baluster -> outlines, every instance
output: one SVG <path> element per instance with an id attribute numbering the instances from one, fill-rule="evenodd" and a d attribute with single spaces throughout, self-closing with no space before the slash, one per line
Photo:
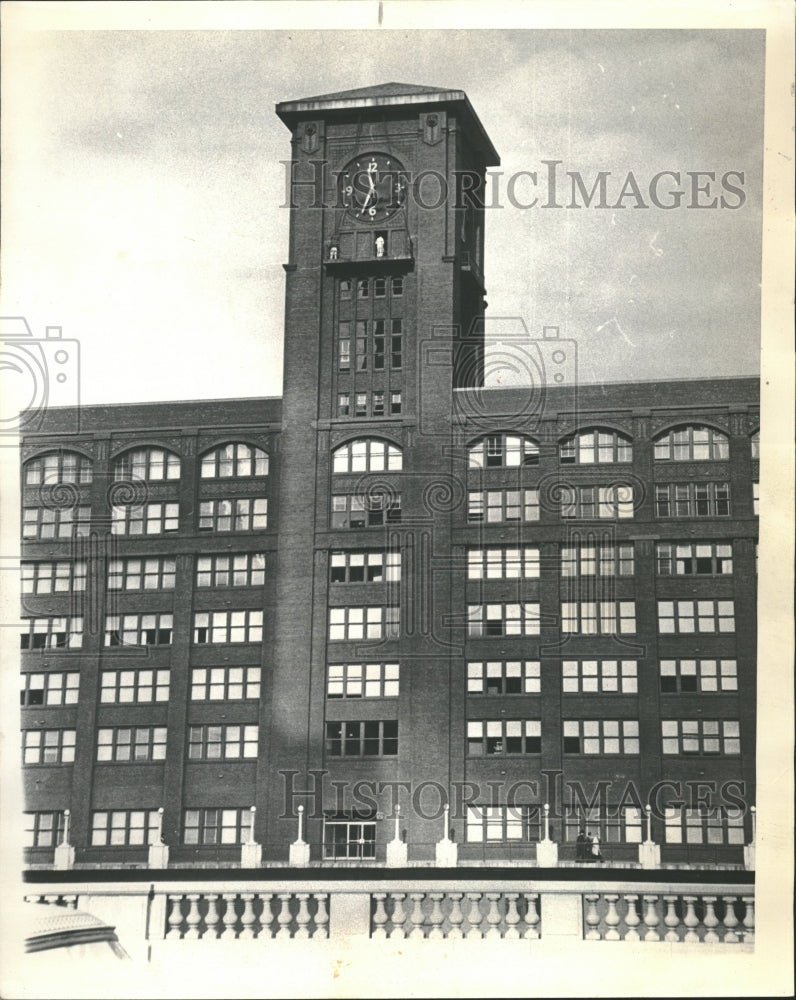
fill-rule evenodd
<path id="1" fill-rule="evenodd" d="M 281 893 L 277 895 L 281 902 L 281 908 L 277 916 L 277 920 L 279 925 L 279 929 L 276 934 L 276 938 L 291 938 L 289 925 L 292 919 L 290 913 L 289 904 L 291 897 L 291 893 Z"/>
<path id="2" fill-rule="evenodd" d="M 656 929 L 660 923 L 660 919 L 655 905 L 658 899 L 658 895 L 644 895 L 643 899 L 646 904 L 646 911 L 643 920 L 644 924 L 648 929 L 644 937 L 644 941 L 659 941 L 660 937 Z"/>
<path id="3" fill-rule="evenodd" d="M 719 923 L 718 919 L 715 913 L 714 908 L 717 897 L 702 897 L 706 908 L 706 912 L 703 921 L 706 931 L 703 940 L 706 943 L 718 943 L 720 940 L 715 930 Z"/>
<path id="4" fill-rule="evenodd" d="M 498 903 L 501 894 L 489 892 L 486 895 L 489 905 L 485 920 L 488 925 L 488 929 L 485 934 L 485 938 L 500 938 L 501 936 L 499 925 L 501 920 L 501 915 L 499 910 Z"/>
<path id="5" fill-rule="evenodd" d="M 461 927 L 464 917 L 461 906 L 462 893 L 448 893 L 451 903 L 451 910 L 448 919 L 450 926 L 447 937 L 460 939 L 464 936 Z"/>
<path id="6" fill-rule="evenodd" d="M 63 900 L 68 909 L 77 909 L 77 894 L 67 894 L 63 896 Z"/>
<path id="7" fill-rule="evenodd" d="M 317 910 L 315 916 L 315 930 L 312 936 L 315 939 L 326 939 L 329 935 L 328 927 L 329 919 L 328 911 L 326 905 L 327 893 L 315 893 L 314 896 L 317 902 Z"/>
<path id="8" fill-rule="evenodd" d="M 181 925 L 183 920 L 181 902 L 182 904 L 183 894 L 168 894 L 168 898 L 171 908 L 167 919 L 168 927 L 166 938 L 181 938 Z"/>
<path id="9" fill-rule="evenodd" d="M 515 939 L 519 938 L 519 934 L 517 926 L 520 920 L 520 915 L 517 908 L 517 900 L 520 893 L 506 893 L 507 909 L 505 918 L 506 928 L 504 937 L 508 939 Z"/>
<path id="10" fill-rule="evenodd" d="M 258 892 L 257 895 L 262 901 L 263 907 L 260 916 L 260 929 L 257 935 L 258 938 L 265 938 L 270 941 L 274 934 L 271 926 L 274 916 L 271 910 L 271 901 L 274 897 L 273 892 Z"/>
<path id="11" fill-rule="evenodd" d="M 589 929 L 587 931 L 585 935 L 585 940 L 600 940 L 601 936 L 598 927 L 600 922 L 600 918 L 597 907 L 597 903 L 600 898 L 598 894 L 587 894 L 585 898 L 587 905 L 585 916 L 585 922 Z"/>
<path id="12" fill-rule="evenodd" d="M 384 905 L 384 901 L 387 895 L 386 893 L 373 893 L 373 898 L 375 901 L 375 910 L 372 918 L 373 928 L 371 935 L 372 938 L 386 938 L 387 934 L 384 926 L 387 921 L 387 914 Z"/>
<path id="13" fill-rule="evenodd" d="M 724 943 L 739 943 L 739 938 L 735 931 L 739 922 L 736 914 L 734 905 L 737 897 L 733 896 L 724 896 L 723 900 L 725 907 L 725 911 L 723 923 L 726 930 L 723 939 Z"/>
<path id="14" fill-rule="evenodd" d="M 636 902 L 638 899 L 638 894 L 627 894 L 623 897 L 627 903 L 627 912 L 625 918 L 625 924 L 627 929 L 624 936 L 624 941 L 631 941 L 635 942 L 640 940 L 639 932 L 635 929 L 640 925 L 641 920 L 637 911 Z"/>
<path id="15" fill-rule="evenodd" d="M 607 929 L 603 939 L 607 940 L 616 941 L 620 940 L 620 935 L 617 929 L 620 919 L 616 906 L 619 897 L 618 894 L 607 894 L 605 897 L 608 905 L 606 914 L 604 919 Z"/>
<path id="16" fill-rule="evenodd" d="M 44 896 L 44 900 L 47 904 L 52 905 L 58 905 L 59 901 L 61 897 L 57 894 L 48 894 Z"/>
<path id="17" fill-rule="evenodd" d="M 254 905 L 252 901 L 254 898 L 254 892 L 241 892 L 240 897 L 243 901 L 243 912 L 240 916 L 241 929 L 237 939 L 254 937 Z"/>
<path id="18" fill-rule="evenodd" d="M 444 897 L 444 893 L 438 892 L 433 892 L 429 894 L 432 901 L 432 908 L 429 917 L 431 925 L 428 936 L 429 938 L 440 939 L 444 937 L 441 927 L 444 919 L 444 915 L 441 906 L 441 901 Z"/>
<path id="19" fill-rule="evenodd" d="M 467 892 L 467 897 L 470 902 L 468 913 L 469 928 L 466 937 L 469 939 L 482 939 L 482 934 L 480 927 L 482 916 L 479 904 L 482 894 L 478 892 Z"/>
<path id="20" fill-rule="evenodd" d="M 402 939 L 406 937 L 405 928 L 404 927 L 407 917 L 403 901 L 406 898 L 404 893 L 396 893 L 394 892 L 389 894 L 394 901 L 394 908 L 392 916 L 392 931 L 389 936 L 392 938 Z"/>
<path id="21" fill-rule="evenodd" d="M 663 898 L 666 903 L 667 909 L 663 921 L 668 930 L 663 939 L 668 942 L 679 942 L 680 939 L 676 929 L 680 925 L 680 920 L 676 912 L 677 895 L 666 895 Z"/>
<path id="22" fill-rule="evenodd" d="M 684 942 L 693 943 L 699 942 L 699 937 L 695 929 L 698 926 L 699 922 L 695 912 L 695 904 L 698 897 L 692 896 L 684 896 L 683 899 L 686 904 L 687 910 L 683 922 L 688 929 L 683 939 Z"/>
<path id="23" fill-rule="evenodd" d="M 424 915 L 422 909 L 422 902 L 425 896 L 425 893 L 410 893 L 410 897 L 413 902 L 413 908 L 410 919 L 414 926 L 409 935 L 409 939 L 421 939 L 425 936 L 422 926 L 424 919 Z"/>
<path id="24" fill-rule="evenodd" d="M 205 918 L 206 930 L 203 939 L 215 939 L 218 935 L 218 929 L 219 915 L 217 907 L 218 894 L 211 893 L 206 895 L 206 899 L 208 904 L 208 910 Z"/>
<path id="25" fill-rule="evenodd" d="M 199 934 L 198 926 L 201 919 L 198 904 L 201 894 L 194 893 L 190 893 L 186 895 L 189 902 L 189 911 L 186 917 L 187 928 L 183 939 L 199 939 Z"/>
<path id="26" fill-rule="evenodd" d="M 746 911 L 742 922 L 745 929 L 744 943 L 753 943 L 755 938 L 754 930 L 755 926 L 754 903 L 754 896 L 744 896 L 742 899 L 746 907 Z"/>
<path id="27" fill-rule="evenodd" d="M 309 897 L 309 893 L 297 893 L 296 896 L 299 902 L 299 908 L 296 915 L 297 928 L 293 938 L 309 938 L 309 934 L 308 925 L 310 917 L 307 901 Z"/>
<path id="28" fill-rule="evenodd" d="M 537 906 L 538 898 L 538 893 L 523 893 L 526 903 L 526 909 L 525 918 L 526 928 L 523 939 L 538 939 L 540 935 L 539 927 L 540 917 Z"/>
<path id="29" fill-rule="evenodd" d="M 237 916 L 235 906 L 236 894 L 232 893 L 223 893 L 223 898 L 227 904 L 222 918 L 224 926 L 222 931 L 219 937 L 224 938 L 230 937 L 235 939 L 236 935 L 235 926 L 237 922 Z"/>

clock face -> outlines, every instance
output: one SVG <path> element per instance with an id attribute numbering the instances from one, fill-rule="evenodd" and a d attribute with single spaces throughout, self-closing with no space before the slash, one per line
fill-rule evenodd
<path id="1" fill-rule="evenodd" d="M 407 181 L 403 166 L 395 158 L 383 153 L 365 153 L 347 165 L 340 176 L 341 200 L 349 214 L 356 220 L 374 223 L 383 222 L 393 216 L 404 204 Z"/>

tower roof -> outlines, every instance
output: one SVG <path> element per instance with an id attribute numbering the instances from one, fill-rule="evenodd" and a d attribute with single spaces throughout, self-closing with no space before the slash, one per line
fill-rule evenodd
<path id="1" fill-rule="evenodd" d="M 482 149 L 487 166 L 499 165 L 499 156 L 464 91 L 396 82 L 382 84 L 278 103 L 275 112 L 287 126 L 292 128 L 299 119 L 315 115 L 327 116 L 336 112 L 347 113 L 360 110 L 397 107 L 411 105 L 447 105 L 456 108 L 461 114 L 465 126 L 471 130 L 477 146 Z"/>

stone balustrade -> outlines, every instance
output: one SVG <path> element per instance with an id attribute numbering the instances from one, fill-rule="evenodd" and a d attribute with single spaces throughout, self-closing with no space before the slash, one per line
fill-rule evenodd
<path id="1" fill-rule="evenodd" d="M 615 892 L 591 892 L 583 895 L 584 940 L 611 941 L 724 944 L 752 943 L 754 939 L 754 896 L 735 893 L 710 894 Z"/>

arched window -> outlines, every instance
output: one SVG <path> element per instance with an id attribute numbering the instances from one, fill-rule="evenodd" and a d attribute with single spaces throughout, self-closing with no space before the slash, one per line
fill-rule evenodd
<path id="1" fill-rule="evenodd" d="M 524 436 L 500 433 L 485 436 L 468 449 L 468 464 L 470 468 L 514 467 L 522 465 L 537 465 L 539 461 L 539 447 L 533 440 Z"/>
<path id="2" fill-rule="evenodd" d="M 751 445 L 751 458 L 759 460 L 760 456 L 760 434 L 759 430 L 754 432 L 750 439 Z"/>
<path id="3" fill-rule="evenodd" d="M 589 428 L 572 435 L 561 442 L 559 450 L 561 464 L 593 464 L 626 463 L 632 462 L 633 454 L 632 440 L 625 435 L 609 429 Z"/>
<path id="4" fill-rule="evenodd" d="M 269 456 L 264 450 L 242 442 L 230 442 L 205 454 L 201 460 L 201 478 L 219 478 L 265 476 L 269 473 Z"/>
<path id="5" fill-rule="evenodd" d="M 335 449 L 333 453 L 333 470 L 334 474 L 345 473 L 388 471 L 400 471 L 402 467 L 402 452 L 398 447 L 382 440 L 368 438 L 351 441 Z"/>
<path id="6" fill-rule="evenodd" d="M 25 485 L 51 485 L 64 482 L 83 484 L 92 483 L 92 461 L 83 455 L 75 452 L 65 451 L 60 451 L 32 458 L 25 465 Z"/>
<path id="7" fill-rule="evenodd" d="M 113 463 L 113 473 L 116 480 L 134 479 L 151 481 L 174 480 L 179 479 L 180 473 L 180 460 L 177 455 L 162 448 L 146 446 L 129 450 L 116 458 Z"/>
<path id="8" fill-rule="evenodd" d="M 703 425 L 686 425 L 665 432 L 654 441 L 654 456 L 656 460 L 690 461 L 713 460 L 726 460 L 729 456 L 729 439 L 724 433 Z"/>

